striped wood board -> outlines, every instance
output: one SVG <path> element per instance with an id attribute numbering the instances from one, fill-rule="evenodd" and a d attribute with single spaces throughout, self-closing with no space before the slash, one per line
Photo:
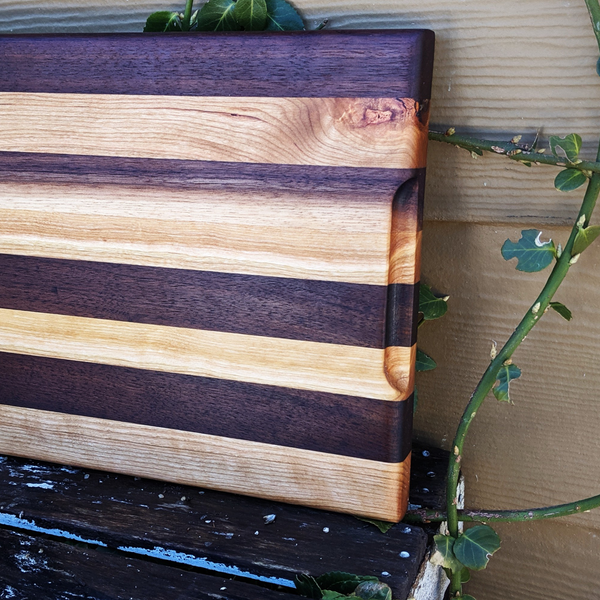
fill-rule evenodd
<path id="1" fill-rule="evenodd" d="M 433 33 L 426 31 L 330 32 L 326 33 L 166 35 L 0 36 L 0 452 L 207 487 L 391 520 L 403 517 L 408 489 L 421 216 L 433 43 Z"/>

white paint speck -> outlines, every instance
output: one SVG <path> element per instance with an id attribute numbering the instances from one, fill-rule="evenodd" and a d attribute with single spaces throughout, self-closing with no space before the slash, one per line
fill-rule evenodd
<path id="1" fill-rule="evenodd" d="M 329 533 L 330 531 L 331 530 L 327 527 L 324 527 L 323 530 L 324 533 Z"/>
<path id="2" fill-rule="evenodd" d="M 25 485 L 30 488 L 53 489 L 55 485 L 48 483 L 26 483 Z"/>
<path id="3" fill-rule="evenodd" d="M 255 531 L 254 535 L 259 535 L 259 531 Z"/>
<path id="4" fill-rule="evenodd" d="M 403 533 L 407 534 L 412 532 L 412 529 L 410 527 L 406 527 L 403 529 Z"/>
<path id="5" fill-rule="evenodd" d="M 390 577 L 390 573 L 386 571 L 385 571 L 381 573 L 381 576 L 384 577 Z"/>
<path id="6" fill-rule="evenodd" d="M 165 495 L 164 497 L 164 494 L 160 493 L 159 495 L 158 493 L 158 498 L 160 499 L 164 499 Z"/>
<path id="7" fill-rule="evenodd" d="M 402 558 L 409 558 L 410 556 L 409 552 L 403 551 L 398 555 Z"/>
<path id="8" fill-rule="evenodd" d="M 232 539 L 234 536 L 234 534 L 233 533 L 215 532 L 210 532 L 214 535 L 217 535 L 225 537 L 228 539 Z"/>
<path id="9" fill-rule="evenodd" d="M 276 518 L 276 515 L 274 514 L 271 514 L 263 516 L 263 519 L 266 525 L 270 524 L 274 522 Z"/>

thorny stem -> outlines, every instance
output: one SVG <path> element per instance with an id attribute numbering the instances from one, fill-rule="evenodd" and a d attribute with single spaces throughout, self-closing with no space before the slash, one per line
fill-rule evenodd
<path id="1" fill-rule="evenodd" d="M 190 26 L 192 10 L 194 0 L 186 0 L 186 5 L 184 15 L 182 21 L 182 31 L 190 31 Z"/>
<path id="2" fill-rule="evenodd" d="M 440 132 L 429 131 L 429 140 L 447 143 L 467 150 L 471 152 L 489 152 L 503 155 L 516 162 L 551 165 L 575 169 L 586 172 L 600 173 L 600 162 L 584 161 L 572 163 L 565 158 L 542 154 L 531 148 L 522 144 L 476 138 L 454 133 L 449 135 Z"/>
<path id="3" fill-rule="evenodd" d="M 448 467 L 446 501 L 446 509 L 449 533 L 455 540 L 459 535 L 459 516 L 457 506 L 457 487 L 465 438 L 472 422 L 482 404 L 494 385 L 501 367 L 510 360 L 513 354 L 547 309 L 552 298 L 566 276 L 571 265 L 573 245 L 583 219 L 584 228 L 588 225 L 600 192 L 600 173 L 594 171 L 591 176 L 579 213 L 563 252 L 557 261 L 542 291 L 506 343 L 489 365 L 474 391 L 460 421 L 453 443 L 453 448 Z M 597 0 L 585 0 L 593 25 L 594 32 L 600 49 L 600 5 Z M 593 497 L 576 504 L 574 508 L 570 504 L 552 508 L 570 515 L 569 511 L 578 512 L 581 504 L 589 504 L 589 509 L 600 505 L 599 497 Z M 450 592 L 452 597 L 462 597 L 461 573 L 451 573 Z M 529 518 L 529 514 L 541 515 L 537 518 L 550 518 L 542 516 L 544 509 L 536 509 L 532 511 L 526 511 Z M 517 518 L 505 520 L 526 520 L 520 518 L 519 511 L 505 511 Z M 504 152 L 512 158 L 523 153 Z M 595 161 L 600 163 L 600 143 Z M 551 507 L 545 514 L 554 513 Z M 487 520 L 493 520 L 488 515 Z M 453 136 L 443 136 L 449 138 Z"/>
<path id="4" fill-rule="evenodd" d="M 459 532 L 458 526 L 459 522 L 457 504 L 457 487 L 465 438 L 474 417 L 494 385 L 501 367 L 508 361 L 521 343 L 547 309 L 552 298 L 567 274 L 571 265 L 573 243 L 579 230 L 580 218 L 584 217 L 583 227 L 587 227 L 600 192 L 600 174 L 594 173 L 589 183 L 577 218 L 562 254 L 556 263 L 542 291 L 506 343 L 491 362 L 474 391 L 460 421 L 453 443 L 453 450 L 448 466 L 446 506 L 449 532 L 452 537 L 458 538 Z M 462 588 L 459 574 L 452 573 L 450 594 L 460 593 Z M 597 155 L 597 160 L 600 161 L 600 146 Z"/>
<path id="5" fill-rule="evenodd" d="M 539 508 L 523 510 L 458 510 L 458 521 L 463 522 L 520 522 L 556 518 L 585 512 L 600 506 L 600 494 L 576 502 Z M 447 520 L 446 512 L 430 509 L 408 510 L 402 522 L 418 524 L 442 522 Z"/>

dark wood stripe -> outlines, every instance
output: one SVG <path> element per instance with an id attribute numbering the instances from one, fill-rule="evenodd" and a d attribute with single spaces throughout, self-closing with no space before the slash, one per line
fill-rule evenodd
<path id="1" fill-rule="evenodd" d="M 0 403 L 8 405 L 180 430 L 393 463 L 403 461 L 411 450 L 412 397 L 399 403 L 277 387 L 104 365 L 6 353 L 0 353 Z"/>
<path id="2" fill-rule="evenodd" d="M 412 176 L 401 183 L 396 192 L 393 202 L 393 211 L 399 213 L 400 218 L 411 221 L 415 220 L 416 231 L 422 231 L 423 225 L 423 213 L 426 169 L 416 169 L 412 171 Z"/>
<path id="3" fill-rule="evenodd" d="M 263 164 L 164 159 L 66 155 L 19 152 L 0 152 L 0 182 L 73 183 L 88 185 L 104 185 L 173 188 L 182 190 L 202 188 L 206 190 L 243 191 L 250 193 L 291 192 L 343 196 L 351 194 L 353 198 L 365 196 L 365 201 L 371 198 L 391 197 L 400 185 L 425 169 L 391 169 Z"/>
<path id="4" fill-rule="evenodd" d="M 419 283 L 415 285 L 401 284 L 392 284 L 388 285 L 387 301 L 385 346 L 402 346 L 411 347 L 416 343 L 417 333 L 417 319 L 419 295 Z"/>
<path id="5" fill-rule="evenodd" d="M 434 32 L 423 30 L 338 31 L 325 32 L 196 34 L 42 35 L 30 36 L 16 35 L 0 37 L 2 68 L 0 72 L 0 91 L 101 94 L 140 94 L 200 96 L 343 97 L 410 97 L 418 100 L 430 98 Z"/>
<path id="6" fill-rule="evenodd" d="M 0 308 L 159 325 L 377 348 L 384 348 L 386 287 L 382 286 L 186 270 L 131 265 L 9 255 L 3 254 L 0 258 Z M 413 286 L 391 286 L 400 290 L 393 295 L 392 302 L 404 302 L 387 319 L 397 333 L 393 340 L 411 340 Z"/>

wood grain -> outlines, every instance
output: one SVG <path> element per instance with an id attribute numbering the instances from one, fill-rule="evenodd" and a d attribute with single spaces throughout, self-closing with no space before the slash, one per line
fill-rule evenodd
<path id="1" fill-rule="evenodd" d="M 394 30 L 357 35 L 353 32 L 330 32 L 230 33 L 226 35 L 197 34 L 172 36 L 152 35 L 109 36 L 48 36 L 34 41 L 21 37 L 8 37 L 0 40 L 0 47 L 5 67 L 0 78 L 0 89 L 14 91 L 93 94 L 167 94 L 187 96 L 353 97 L 364 96 L 430 99 L 430 75 L 433 59 L 433 31 Z M 27 73 L 17 76 L 23 61 L 28 63 Z M 251 55 L 254 60 L 231 60 Z"/>
<path id="2" fill-rule="evenodd" d="M 353 457 L 392 463 L 402 462 L 411 451 L 412 396 L 401 402 L 394 402 L 209 378 L 15 354 L 0 353 L 0 402 L 7 405 L 179 430 Z"/>
<path id="3" fill-rule="evenodd" d="M 6 91 L 0 93 L 0 150 L 66 154 L 203 160 L 301 165 L 394 168 L 421 168 L 426 164 L 427 126 L 419 120 L 419 109 L 414 100 L 399 98 L 302 98 L 198 97 L 44 93 L 32 94 Z"/>
<path id="4" fill-rule="evenodd" d="M 251 204 L 256 195 L 264 196 L 266 201 L 278 198 L 287 203 L 300 205 L 305 202 L 329 205 L 344 199 L 348 203 L 372 202 L 376 204 L 383 198 L 390 199 L 401 184 L 420 174 L 419 170 L 380 168 L 355 168 L 268 164 L 255 164 L 186 160 L 148 159 L 102 156 L 85 156 L 15 152 L 0 152 L 0 179 L 1 184 L 31 184 L 32 180 L 53 197 L 58 191 L 51 192 L 55 184 L 69 184 L 60 188 L 62 194 L 67 194 L 69 186 L 75 193 L 83 188 L 93 196 L 96 189 L 106 203 L 108 194 L 101 194 L 107 185 L 118 193 L 114 186 L 134 189 L 141 203 L 146 196 L 154 202 L 162 199 L 156 188 L 162 189 L 163 199 L 181 200 L 179 207 L 194 194 L 200 194 L 205 202 L 211 202 L 211 193 L 217 192 L 227 199 L 234 192 L 242 205 Z M 131 200 L 131 192 L 123 191 L 121 200 Z M 206 211 L 202 218 L 207 218 L 211 211 Z M 37 193 L 37 201 L 42 200 Z"/>
<path id="5" fill-rule="evenodd" d="M 0 208 L 0 253 L 11 254 L 207 271 L 373 285 L 387 285 L 389 275 L 389 230 L 386 226 L 388 218 L 372 231 L 348 232 L 340 231 L 338 235 L 331 235 L 331 221 L 325 220 L 320 228 L 289 227 L 271 220 L 276 214 L 261 211 L 265 218 L 252 225 L 252 236 L 248 235 L 248 224 L 211 223 L 200 220 L 186 222 L 156 218 L 117 217 L 64 213 L 51 211 L 15 210 Z M 409 280 L 398 283 L 415 283 Z"/>
<path id="6" fill-rule="evenodd" d="M 408 0 L 400 4 L 391 0 L 377 0 L 371 3 L 355 0 L 342 3 L 337 0 L 298 0 L 294 3 L 312 28 L 328 17 L 328 29 L 367 29 L 423 27 L 436 31 L 436 55 L 433 84 L 432 123 L 441 127 L 451 126 L 508 140 L 516 133 L 525 133 L 525 140 L 532 141 L 538 128 L 543 135 L 579 133 L 584 137 L 584 154 L 591 159 L 595 154 L 595 142 L 600 132 L 598 117 L 600 93 L 595 72 L 595 41 L 584 2 L 572 2 L 567 6 L 563 0 L 505 0 L 501 3 L 482 5 L 479 0 L 468 0 L 458 3 L 447 0 Z M 492 156 L 474 161 L 468 153 L 431 143 L 428 179 L 428 201 L 425 208 L 428 220 L 566 225 L 576 216 L 580 195 L 555 192 L 552 183 L 556 171 L 541 167 L 529 169 Z M 0 0 L 1 31 L 37 33 L 125 32 L 141 31 L 148 13 L 164 8 L 158 0 L 143 0 L 132 6 L 112 0 L 82 8 L 70 0 L 52 0 L 42 7 L 35 0 Z M 372 61 L 372 67 L 395 65 L 395 58 Z M 532 41 L 525 56 L 522 51 L 523 39 Z"/>
<path id="7" fill-rule="evenodd" d="M 0 351 L 100 363 L 239 381 L 387 400 L 401 400 L 409 396 L 413 389 L 404 385 L 411 370 L 411 348 L 393 348 L 396 357 L 404 356 L 404 374 L 399 366 L 390 385 L 383 370 L 384 350 L 209 331 L 30 312 L 0 309 Z M 401 385 L 400 389 L 395 389 L 392 384 Z"/>
<path id="8" fill-rule="evenodd" d="M 395 284 L 387 288 L 387 305 L 393 308 L 386 313 L 386 286 L 378 286 L 254 276 L 66 260 L 0 254 L 0 307 L 10 309 L 160 325 L 375 348 L 382 348 L 386 345 L 412 346 L 416 339 L 413 324 L 417 286 Z"/>
<path id="9" fill-rule="evenodd" d="M 5 406 L 0 406 L 0 451 L 51 461 L 152 478 L 167 478 L 177 483 L 205 486 L 241 494 L 251 494 L 274 500 L 308 505 L 320 508 L 396 521 L 401 518 L 406 504 L 410 464 L 410 455 L 403 463 L 393 464 L 289 448 L 283 454 L 280 447 L 213 436 L 57 413 Z"/>
<path id="10" fill-rule="evenodd" d="M 111 467 L 118 463 L 125 472 L 168 478 L 319 506 L 399 519 L 405 508 L 415 351 L 419 247 L 433 41 L 432 32 L 295 34 L 267 37 L 238 35 L 174 36 L 169 47 L 166 36 L 0 38 L 6 68 L 0 76 L 0 247 L 4 283 L 0 301 L 0 351 L 5 353 L 3 410 L 35 411 L 52 436 L 47 453 L 34 456 L 64 461 L 82 451 L 79 464 Z M 335 488 L 350 459 L 385 465 L 378 478 L 385 495 L 359 511 L 367 492 L 339 501 L 346 488 Z M 137 465 L 171 444 L 174 459 L 184 439 L 195 445 L 195 465 L 203 474 L 190 481 L 164 462 L 142 472 Z M 300 452 L 318 453 L 329 462 L 344 459 L 327 472 L 326 494 L 306 486 L 308 474 L 298 474 Z M 135 433 L 107 462 L 97 462 L 118 439 L 109 436 L 99 447 L 94 427 Z M 251 465 L 266 446 L 268 460 L 286 454 L 270 477 Z M 247 68 L 246 55 L 251 46 L 262 56 L 260 77 Z M 17 426 L 5 447 L 17 453 L 28 433 Z M 192 38 L 204 59 L 197 65 L 187 60 L 168 68 L 189 51 Z M 62 434 L 67 422 L 81 437 L 67 449 Z M 286 468 L 295 487 L 286 491 L 273 487 Z M 20 78 L 10 66 L 27 60 L 28 75 Z M 388 65 L 382 63 L 393 47 L 403 54 Z M 357 427 L 366 443 L 349 444 Z M 298 55 L 289 56 L 301 40 L 306 45 Z M 349 472 L 347 486 L 358 476 Z M 373 67 L 358 75 L 357 67 Z"/>

